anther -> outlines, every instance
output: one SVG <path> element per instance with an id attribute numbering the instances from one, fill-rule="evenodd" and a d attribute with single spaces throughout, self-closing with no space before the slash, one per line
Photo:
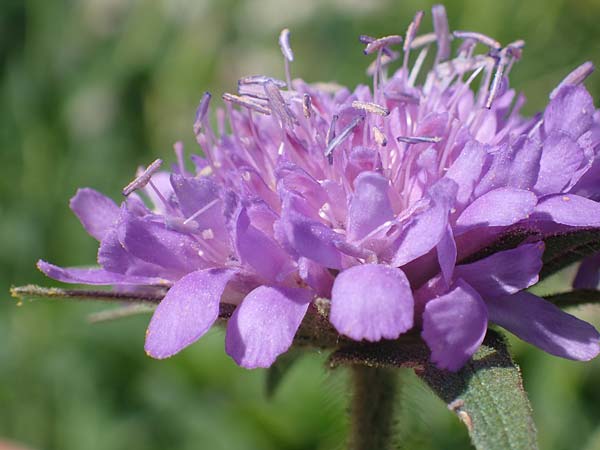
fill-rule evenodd
<path id="1" fill-rule="evenodd" d="M 291 128 L 297 120 L 292 114 L 287 106 L 285 101 L 279 89 L 273 82 L 267 81 L 264 85 L 264 90 L 269 100 L 270 107 L 282 122 L 282 126 L 287 126 Z"/>
<path id="2" fill-rule="evenodd" d="M 442 5 L 436 5 L 432 7 L 433 24 L 438 46 L 438 51 L 435 60 L 436 64 L 447 59 L 450 55 L 450 42 L 451 36 L 449 32 L 449 27 L 445 7 Z"/>
<path id="3" fill-rule="evenodd" d="M 122 190 L 122 195 L 127 196 L 137 190 L 145 187 L 150 181 L 152 176 L 160 167 L 163 160 L 157 159 L 152 163 L 139 175 Z"/>
<path id="4" fill-rule="evenodd" d="M 370 102 L 353 101 L 351 105 L 356 109 L 365 111 L 383 116 L 388 116 L 390 112 L 388 109 L 383 106 L 376 103 Z"/>
<path id="5" fill-rule="evenodd" d="M 195 135 L 199 135 L 202 125 L 202 123 L 207 114 L 211 98 L 211 94 L 209 92 L 205 92 L 203 95 L 196 112 L 195 120 L 193 126 L 193 130 Z"/>
<path id="6" fill-rule="evenodd" d="M 378 127 L 374 126 L 373 125 L 372 130 L 374 139 L 377 144 L 384 147 L 387 145 L 387 139 L 385 135 Z"/>
<path id="7" fill-rule="evenodd" d="M 289 43 L 289 39 L 290 33 L 289 29 L 286 28 L 281 31 L 279 38 L 279 43 L 284 59 L 285 73 L 286 77 L 287 87 L 290 91 L 292 89 L 291 80 L 290 69 L 289 64 L 294 60 L 294 56 L 291 47 Z"/>
<path id="8" fill-rule="evenodd" d="M 248 97 L 244 96 L 238 96 L 233 94 L 227 93 L 222 94 L 222 100 L 232 103 L 251 109 L 265 115 L 270 115 L 271 111 L 267 108 L 256 101 Z"/>
<path id="9" fill-rule="evenodd" d="M 264 85 L 268 81 L 273 82 L 277 87 L 281 88 L 286 87 L 286 82 L 281 80 L 266 76 L 262 75 L 256 75 L 244 77 L 238 80 L 238 85 L 244 85 L 251 84 Z"/>
<path id="10" fill-rule="evenodd" d="M 435 136 L 398 136 L 396 141 L 409 144 L 430 143 L 439 143 L 442 139 L 441 137 Z"/>
<path id="11" fill-rule="evenodd" d="M 391 45 L 396 45 L 401 44 L 403 39 L 402 36 L 396 35 L 392 35 L 379 38 L 376 39 L 371 42 L 369 42 L 364 50 L 364 54 L 367 55 L 371 54 L 387 47 Z"/>
<path id="12" fill-rule="evenodd" d="M 364 115 L 359 115 L 354 118 L 340 133 L 330 142 L 325 152 L 325 156 L 327 157 L 330 162 L 332 162 L 332 154 L 333 150 L 345 140 L 364 119 Z"/>
<path id="13" fill-rule="evenodd" d="M 311 98 L 309 94 L 305 93 L 304 95 L 303 93 L 303 113 L 306 118 L 310 118 L 311 116 L 312 101 Z"/>
<path id="14" fill-rule="evenodd" d="M 554 99 L 560 90 L 560 89 L 567 85 L 576 85 L 580 84 L 594 71 L 594 67 L 591 61 L 587 61 L 568 74 L 550 94 L 550 99 Z"/>
<path id="15" fill-rule="evenodd" d="M 456 38 L 463 39 L 470 39 L 480 43 L 492 49 L 498 50 L 501 48 L 501 44 L 496 40 L 490 37 L 480 33 L 467 31 L 458 30 L 453 32 L 453 34 Z"/>

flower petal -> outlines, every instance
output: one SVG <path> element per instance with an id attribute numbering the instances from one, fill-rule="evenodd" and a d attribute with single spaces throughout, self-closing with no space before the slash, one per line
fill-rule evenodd
<path id="1" fill-rule="evenodd" d="M 130 254 L 123 246 L 118 238 L 118 230 L 115 228 L 106 233 L 99 246 L 97 260 L 100 266 L 107 271 L 119 273 L 125 275 L 132 275 L 150 277 L 159 277 L 171 280 L 176 280 L 180 278 L 180 272 L 171 270 L 142 260 Z"/>
<path id="2" fill-rule="evenodd" d="M 499 188 L 488 192 L 475 200 L 466 208 L 458 218 L 456 223 L 457 227 L 457 231 L 461 234 L 473 227 L 484 225 L 489 227 L 494 226 L 506 226 L 511 225 L 527 217 L 533 210 L 537 202 L 537 198 L 535 194 L 526 190 L 511 188 Z"/>
<path id="3" fill-rule="evenodd" d="M 388 195 L 389 183 L 387 178 L 375 172 L 363 172 L 356 177 L 354 183 L 355 191 L 349 205 L 347 224 L 347 237 L 350 242 L 360 240 L 380 225 L 393 218 L 393 213 Z"/>
<path id="4" fill-rule="evenodd" d="M 187 234 L 168 229 L 164 224 L 156 222 L 148 218 L 140 219 L 130 215 L 123 219 L 119 227 L 119 239 L 124 248 L 134 256 L 147 262 L 161 266 L 170 270 L 178 271 L 182 274 L 188 273 L 191 269 L 206 267 L 206 262 L 200 255 L 202 250 L 197 241 Z"/>
<path id="5" fill-rule="evenodd" d="M 334 279 L 332 275 L 327 269 L 315 262 L 307 258 L 300 257 L 298 261 L 298 273 L 302 280 L 309 286 L 320 296 L 330 298 L 331 294 L 331 289 L 333 285 Z"/>
<path id="6" fill-rule="evenodd" d="M 249 293 L 238 307 L 228 322 L 226 338 L 226 352 L 241 366 L 247 368 L 269 367 L 279 355 L 285 352 L 290 346 L 313 297 L 311 291 L 304 289 L 264 286 L 260 286 Z"/>
<path id="7" fill-rule="evenodd" d="M 37 263 L 37 268 L 49 277 L 62 282 L 77 284 L 100 285 L 169 285 L 170 281 L 157 277 L 150 277 L 131 275 L 126 275 L 97 268 L 64 268 L 39 260 Z"/>
<path id="8" fill-rule="evenodd" d="M 336 277 L 332 290 L 330 321 L 339 332 L 357 341 L 364 339 L 373 342 L 383 339 L 395 339 L 413 326 L 414 302 L 410 285 L 403 271 L 399 269 L 384 265 L 372 264 L 366 264 L 353 267 L 342 272 Z"/>
<path id="9" fill-rule="evenodd" d="M 253 270 L 257 274 L 269 282 L 280 282 L 292 271 L 290 258 L 274 240 L 257 228 L 250 224 L 250 220 L 247 212 L 245 208 L 241 208 L 238 212 L 236 222 L 234 240 L 237 253 L 242 263 L 249 265 Z"/>
<path id="10" fill-rule="evenodd" d="M 557 94 L 549 103 L 544 113 L 544 129 L 548 134 L 556 130 L 560 130 L 570 135 L 576 139 L 591 127 L 593 120 L 593 115 L 595 110 L 592 97 L 584 86 L 579 85 L 575 86 L 565 86 L 559 90 Z"/>
<path id="11" fill-rule="evenodd" d="M 70 204 L 72 211 L 76 214 L 86 231 L 95 238 L 100 241 L 109 229 L 115 225 L 119 218 L 120 210 L 114 201 L 95 190 L 88 188 L 84 188 L 78 190 L 75 196 L 71 199 Z"/>
<path id="12" fill-rule="evenodd" d="M 194 215 L 193 223 L 198 225 L 199 230 L 210 230 L 214 236 L 214 240 L 226 244 L 228 240 L 227 230 L 225 226 L 225 220 L 223 211 L 224 207 L 219 187 L 215 181 L 206 177 L 195 178 L 187 177 L 173 173 L 170 177 L 170 182 L 177 199 L 180 209 L 187 219 Z"/>
<path id="13" fill-rule="evenodd" d="M 436 248 L 437 252 L 438 261 L 441 271 L 446 283 L 449 283 L 453 276 L 453 273 L 457 257 L 457 248 L 450 225 L 447 225 L 446 230 Z"/>
<path id="14" fill-rule="evenodd" d="M 569 194 L 559 194 L 546 197 L 538 203 L 531 217 L 532 220 L 541 220 L 552 221 L 560 224 L 579 227 L 582 226 L 600 226 L 600 203 L 577 195 Z"/>
<path id="15" fill-rule="evenodd" d="M 207 332 L 218 317 L 221 296 L 227 284 L 235 273 L 231 270 L 212 269 L 191 272 L 173 285 L 154 312 L 147 331 L 145 346 L 146 353 L 153 358 L 162 359 L 172 356 L 194 342 Z"/>
<path id="16" fill-rule="evenodd" d="M 328 268 L 341 269 L 341 254 L 334 242 L 343 241 L 343 236 L 336 233 L 329 227 L 305 215 L 306 211 L 311 209 L 297 196 L 288 192 L 283 192 L 283 206 L 280 220 L 276 224 L 276 235 L 285 247 L 295 252 L 299 255 L 313 260 Z"/>
<path id="17" fill-rule="evenodd" d="M 585 259 L 583 261 L 579 267 L 575 278 L 573 282 L 573 287 L 577 289 L 597 289 L 600 282 L 600 253 L 596 253 L 596 254 Z"/>
<path id="18" fill-rule="evenodd" d="M 541 194 L 548 194 L 560 192 L 569 184 L 582 164 L 584 157 L 583 149 L 568 135 L 562 132 L 552 132 L 543 143 L 543 151 L 541 155 L 539 175 L 536 183 L 534 187 L 535 191 Z"/>
<path id="19" fill-rule="evenodd" d="M 466 144 L 458 157 L 448 169 L 446 173 L 446 177 L 456 182 L 458 186 L 458 190 L 456 196 L 457 204 L 461 206 L 465 205 L 468 201 L 472 194 L 473 190 L 481 175 L 487 155 L 486 146 L 474 140 L 465 143 Z"/>
<path id="20" fill-rule="evenodd" d="M 428 193 L 431 203 L 429 209 L 416 213 L 413 219 L 409 222 L 391 247 L 389 251 L 393 253 L 390 264 L 396 267 L 406 264 L 427 253 L 439 243 L 445 232 L 448 221 L 448 214 L 456 193 L 456 182 L 443 178 L 431 187 Z"/>
<path id="21" fill-rule="evenodd" d="M 531 286 L 537 282 L 539 278 L 538 274 L 542 266 L 542 257 L 544 249 L 543 243 L 524 244 L 516 248 L 496 253 L 488 257 L 470 264 L 455 266 L 455 277 L 463 279 L 479 292 L 486 300 L 490 297 L 498 297 L 516 293 Z"/>
<path id="22" fill-rule="evenodd" d="M 456 371 L 464 365 L 480 346 L 485 336 L 487 328 L 487 308 L 477 291 L 468 284 L 462 280 L 458 280 L 455 288 L 446 294 L 431 300 L 426 304 L 423 316 L 423 327 L 422 336 L 431 350 L 431 359 L 439 368 Z"/>
<path id="23" fill-rule="evenodd" d="M 554 305 L 532 294 L 525 292 L 521 292 L 513 295 L 495 299 L 486 299 L 490 320 L 506 329 L 523 340 L 532 344 L 553 355 L 569 359 L 580 360 L 589 360 L 597 356 L 600 351 L 600 334 L 593 326 L 561 310 Z"/>

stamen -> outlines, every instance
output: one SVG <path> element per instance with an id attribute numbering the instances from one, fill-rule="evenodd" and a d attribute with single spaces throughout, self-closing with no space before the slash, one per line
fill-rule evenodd
<path id="1" fill-rule="evenodd" d="M 179 217 L 169 216 L 165 216 L 165 223 L 168 228 L 177 231 L 185 233 L 193 233 L 197 232 L 199 227 L 197 223 L 190 223 L 183 220 Z"/>
<path id="2" fill-rule="evenodd" d="M 492 49 L 498 50 L 501 48 L 501 44 L 496 40 L 490 37 L 480 33 L 476 32 L 464 31 L 458 30 L 453 32 L 453 34 L 456 38 L 463 39 L 470 39 L 478 42 Z"/>
<path id="3" fill-rule="evenodd" d="M 518 40 L 511 43 L 507 44 L 506 48 L 510 49 L 514 51 L 517 50 L 521 50 L 523 49 L 525 45 L 525 41 L 523 40 Z"/>
<path id="4" fill-rule="evenodd" d="M 485 105 L 486 109 L 490 109 L 495 98 L 498 92 L 503 75 L 506 64 L 506 53 L 503 49 L 496 61 L 496 69 L 487 100 Z"/>
<path id="5" fill-rule="evenodd" d="M 410 45 L 410 49 L 412 50 L 425 46 L 434 42 L 437 40 L 436 34 L 434 33 L 428 33 L 423 35 L 415 37 L 411 43 Z"/>
<path id="6" fill-rule="evenodd" d="M 168 211 L 172 213 L 173 213 L 173 209 L 169 203 L 157 187 L 152 181 L 153 180 L 149 179 L 148 184 L 150 187 L 155 193 L 160 200 Z"/>
<path id="7" fill-rule="evenodd" d="M 366 72 L 368 76 L 373 76 L 376 74 L 378 66 L 381 68 L 385 67 L 391 63 L 399 58 L 400 54 L 397 52 L 390 51 L 389 54 L 383 51 L 381 58 L 374 61 L 369 65 Z"/>
<path id="8" fill-rule="evenodd" d="M 179 170 L 180 174 L 184 175 L 186 173 L 185 169 L 184 156 L 184 146 L 183 142 L 179 141 L 178 141 L 173 144 L 174 151 L 176 155 Z"/>
<path id="9" fill-rule="evenodd" d="M 411 45 L 413 41 L 420 26 L 422 19 L 424 15 L 424 11 L 420 10 L 416 12 L 416 13 L 413 19 L 409 25 L 407 29 L 406 35 L 403 46 L 403 50 L 406 54 L 411 49 Z"/>
<path id="10" fill-rule="evenodd" d="M 435 136 L 398 136 L 396 141 L 409 144 L 430 143 L 439 143 L 442 139 L 441 137 Z"/>
<path id="11" fill-rule="evenodd" d="M 403 64 L 404 74 L 406 75 L 407 71 L 411 45 L 415 37 L 425 12 L 421 10 L 417 11 L 413 19 L 409 25 L 407 29 L 403 46 L 403 50 L 404 54 Z"/>
<path id="12" fill-rule="evenodd" d="M 194 134 L 197 136 L 200 132 L 203 122 L 208 110 L 211 98 L 211 94 L 209 92 L 205 92 L 203 95 L 196 112 L 196 115 L 193 127 Z"/>
<path id="13" fill-rule="evenodd" d="M 293 127 L 294 123 L 296 122 L 296 118 L 292 114 L 287 106 L 283 97 L 279 89 L 273 82 L 267 81 L 264 85 L 264 89 L 266 94 L 269 99 L 269 104 L 274 113 L 278 116 L 281 121 L 283 126 Z"/>
<path id="14" fill-rule="evenodd" d="M 383 132 L 377 127 L 373 125 L 372 130 L 374 139 L 377 144 L 383 147 L 387 146 L 387 138 Z"/>
<path id="15" fill-rule="evenodd" d="M 286 82 L 281 80 L 266 76 L 262 75 L 256 75 L 244 77 L 238 80 L 238 85 L 254 84 L 263 85 L 268 81 L 273 82 L 277 87 L 281 88 L 286 87 Z"/>
<path id="16" fill-rule="evenodd" d="M 289 64 L 294 60 L 294 56 L 291 48 L 289 43 L 289 39 L 290 33 L 289 29 L 286 28 L 281 31 L 279 38 L 279 43 L 284 59 L 285 72 L 288 90 L 292 90 L 290 70 Z"/>
<path id="17" fill-rule="evenodd" d="M 245 96 L 238 96 L 233 94 L 227 93 L 222 94 L 222 99 L 227 102 L 233 103 L 247 108 L 258 112 L 265 115 L 270 115 L 271 111 L 267 108 L 250 98 Z"/>
<path id="18" fill-rule="evenodd" d="M 138 176 L 124 188 L 123 187 L 122 193 L 124 196 L 128 196 L 133 192 L 137 190 L 145 187 L 150 181 L 152 176 L 160 167 L 162 163 L 162 159 L 157 159 L 152 163 Z"/>
<path id="19" fill-rule="evenodd" d="M 335 138 L 336 134 L 335 130 L 336 128 L 337 121 L 339 116 L 338 115 L 334 115 L 331 122 L 326 135 L 326 142 L 327 146 L 329 146 L 332 140 Z"/>
<path id="20" fill-rule="evenodd" d="M 208 229 L 203 230 L 201 234 L 202 234 L 202 238 L 205 240 L 210 240 L 214 238 L 214 233 L 212 229 L 210 228 L 206 228 Z"/>
<path id="21" fill-rule="evenodd" d="M 311 98 L 309 94 L 305 93 L 304 95 L 303 93 L 303 113 L 306 118 L 310 118 L 311 116 L 312 101 Z"/>
<path id="22" fill-rule="evenodd" d="M 412 94 L 404 92 L 400 92 L 395 90 L 384 90 L 384 96 L 388 99 L 401 102 L 413 104 L 420 104 L 419 98 Z"/>
<path id="23" fill-rule="evenodd" d="M 220 200 L 221 199 L 217 198 L 207 204 L 194 213 L 189 217 L 183 221 L 183 225 L 186 225 L 192 221 L 212 207 L 220 201 Z"/>
<path id="24" fill-rule="evenodd" d="M 568 74 L 551 93 L 549 97 L 550 99 L 554 99 L 562 87 L 569 85 L 578 85 L 584 81 L 594 70 L 594 66 L 592 62 L 587 61 Z"/>
<path id="25" fill-rule="evenodd" d="M 439 4 L 432 7 L 433 23 L 435 33 L 438 45 L 438 50 L 435 61 L 436 64 L 447 59 L 450 55 L 450 42 L 451 36 L 449 32 L 449 27 L 445 7 Z"/>
<path id="26" fill-rule="evenodd" d="M 396 45 L 402 43 L 402 36 L 396 35 L 392 35 L 378 38 L 367 44 L 365 50 L 363 51 L 365 55 L 368 55 L 385 48 L 391 45 Z"/>
<path id="27" fill-rule="evenodd" d="M 364 44 L 367 45 L 377 40 L 377 38 L 371 36 L 365 35 L 360 35 L 359 37 L 359 41 Z M 382 50 L 385 55 L 392 57 L 396 52 L 394 52 L 390 49 L 386 47 L 383 47 Z"/>
<path id="28" fill-rule="evenodd" d="M 352 107 L 356 109 L 365 111 L 383 116 L 388 116 L 390 112 L 387 108 L 376 103 L 370 102 L 352 101 Z"/>
<path id="29" fill-rule="evenodd" d="M 279 38 L 279 44 L 282 52 L 284 56 L 289 62 L 293 62 L 294 58 L 293 52 L 290 46 L 289 41 L 290 33 L 289 29 L 286 28 L 281 31 Z"/>
<path id="30" fill-rule="evenodd" d="M 413 87 L 416 80 L 429 51 L 429 45 L 421 50 L 412 68 L 410 76 L 408 80 L 408 86 Z"/>
<path id="31" fill-rule="evenodd" d="M 345 140 L 364 119 L 364 115 L 359 115 L 354 118 L 347 127 L 342 130 L 329 144 L 325 152 L 325 156 L 332 162 L 332 154 L 333 150 Z"/>

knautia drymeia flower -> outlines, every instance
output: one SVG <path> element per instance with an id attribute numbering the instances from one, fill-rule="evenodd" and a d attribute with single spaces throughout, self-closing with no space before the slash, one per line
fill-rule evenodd
<path id="1" fill-rule="evenodd" d="M 159 171 L 160 161 L 153 164 L 123 191 L 127 198 L 120 207 L 94 190 L 82 189 L 70 204 L 89 233 L 100 241 L 97 269 L 63 269 L 40 261 L 39 268 L 49 276 L 64 282 L 113 285 L 122 290 L 144 291 L 169 288 L 149 324 L 145 350 L 156 359 L 173 355 L 202 336 L 217 319 L 220 302 L 237 306 L 227 325 L 226 351 L 243 368 L 266 367 L 289 348 L 305 315 L 318 299 L 330 299 L 329 320 L 339 334 L 356 341 L 394 339 L 412 330 L 422 333 L 437 366 L 457 371 L 479 347 L 491 321 L 548 352 L 568 359 L 587 360 L 599 354 L 599 335 L 593 327 L 524 290 L 538 282 L 544 248 L 540 236 L 569 228 L 600 226 L 600 205 L 590 198 L 598 195 L 594 176 L 600 140 L 599 115 L 582 81 L 592 69 L 589 62 L 568 76 L 551 95 L 546 111 L 528 119 L 519 114 L 525 98 L 509 88 L 508 76 L 524 45 L 521 40 L 504 46 L 481 33 L 461 31 L 450 32 L 443 6 L 433 7 L 434 32 L 417 35 L 423 12 L 417 13 L 403 36 L 361 37 L 367 55 L 376 56 L 369 70 L 374 82 L 372 88 L 362 85 L 353 90 L 330 84 L 310 84 L 290 77 L 289 64 L 294 60 L 287 29 L 279 37 L 286 68 L 286 81 L 259 75 L 240 79 L 237 94 L 224 94 L 225 108 L 216 110 L 217 130 L 209 123 L 209 93 L 202 98 L 193 128 L 204 156 L 193 156 L 194 171 L 186 170 L 180 146 L 175 147 L 179 162 L 168 172 Z M 528 238 L 514 248 L 474 258 L 495 239 L 513 229 L 523 230 Z M 428 53 L 435 57 L 430 71 L 424 69 Z M 475 54 L 476 45 L 486 47 L 484 54 Z M 152 202 L 148 207 L 136 192 Z"/>

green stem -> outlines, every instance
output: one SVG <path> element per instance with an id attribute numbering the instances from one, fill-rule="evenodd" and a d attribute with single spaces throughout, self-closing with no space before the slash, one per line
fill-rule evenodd
<path id="1" fill-rule="evenodd" d="M 392 445 L 394 408 L 397 390 L 397 372 L 391 369 L 375 368 L 356 365 L 351 367 L 352 373 L 352 384 L 353 394 L 351 410 L 350 450 L 390 450 Z"/>

